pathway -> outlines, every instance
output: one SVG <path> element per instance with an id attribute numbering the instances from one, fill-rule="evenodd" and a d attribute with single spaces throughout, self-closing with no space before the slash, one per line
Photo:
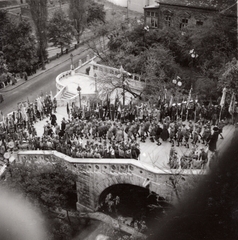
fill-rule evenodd
<path id="1" fill-rule="evenodd" d="M 168 142 L 162 142 L 161 146 L 156 145 L 156 143 L 152 143 L 148 137 L 145 142 L 145 143 L 138 141 L 140 145 L 141 152 L 139 160 L 140 161 L 146 165 L 144 165 L 145 169 L 147 164 L 156 168 L 168 168 L 169 153 L 171 148 L 171 143 L 167 141 Z M 224 127 L 223 132 L 224 139 L 218 139 L 218 141 L 217 145 L 219 150 L 225 148 L 229 143 L 233 135 L 235 128 L 233 125 L 228 125 Z M 57 118 L 57 122 L 60 126 L 63 116 L 67 121 L 68 117 L 66 107 L 59 107 L 56 114 Z M 38 135 L 41 136 L 43 135 L 43 128 L 46 123 L 46 121 L 49 121 L 49 118 L 38 122 L 35 124 L 36 130 Z M 179 156 L 181 156 L 186 153 L 189 153 L 191 150 L 191 146 L 189 149 L 184 146 L 177 147 L 175 146 L 176 151 L 177 151 Z M 201 144 L 200 144 L 198 144 L 198 148 L 200 149 L 201 148 L 205 146 Z M 91 137 L 89 140 L 92 140 Z"/>

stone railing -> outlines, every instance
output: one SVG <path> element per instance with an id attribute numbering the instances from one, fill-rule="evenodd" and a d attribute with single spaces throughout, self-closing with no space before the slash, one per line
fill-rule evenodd
<path id="1" fill-rule="evenodd" d="M 74 70 L 69 70 L 59 74 L 56 78 L 56 85 L 57 91 L 59 91 L 64 87 L 66 86 L 61 83 L 61 80 L 69 77 L 76 73 L 76 74 L 79 73 L 80 69 L 89 63 L 97 57 L 93 54 L 95 53 L 90 53 L 86 55 L 86 56 L 79 60 L 78 65 L 76 68 L 74 63 Z"/>
<path id="2" fill-rule="evenodd" d="M 159 176 L 164 175 L 180 174 L 187 175 L 202 175 L 207 173 L 203 170 L 192 169 L 176 170 L 165 169 L 159 168 L 155 168 L 152 166 L 133 159 L 103 159 L 87 158 L 83 159 L 77 158 L 72 158 L 62 153 L 55 151 L 43 151 L 39 150 L 35 151 L 18 151 L 17 156 L 18 161 L 23 162 L 23 161 L 39 163 L 54 163 L 59 162 L 65 164 L 72 170 L 77 173 L 84 172 L 89 172 L 111 174 L 132 174 L 143 178 L 148 179 L 153 182 L 158 182 Z"/>
<path id="3" fill-rule="evenodd" d="M 120 69 L 115 68 L 99 64 L 93 61 L 91 61 L 90 64 L 90 69 L 89 74 L 90 76 L 95 78 L 95 76 L 100 77 L 100 75 L 102 75 L 107 74 L 116 76 L 118 79 L 118 75 L 120 75 L 121 74 Z M 128 73 L 128 74 L 125 78 L 130 87 L 130 88 L 134 89 L 141 90 L 145 87 L 145 81 L 140 75 L 132 73 L 133 74 Z"/>
<path id="4" fill-rule="evenodd" d="M 55 97 L 57 101 L 57 106 L 60 107 L 64 107 L 68 104 L 67 103 L 71 106 L 73 102 L 76 103 L 78 103 L 79 99 L 79 97 L 80 96 L 76 95 L 70 98 L 66 99 L 62 99 L 62 97 L 64 94 L 65 93 L 68 91 L 68 86 L 64 86 L 55 96 Z"/>
<path id="5" fill-rule="evenodd" d="M 72 73 L 72 72 L 73 71 L 69 70 L 67 71 L 66 71 L 60 74 L 56 77 L 56 85 L 57 91 L 59 91 L 63 88 L 66 86 L 62 84 L 60 80 L 64 78 L 70 77 Z"/>
<path id="6" fill-rule="evenodd" d="M 95 53 L 90 53 L 92 54 L 89 54 L 85 57 L 87 58 L 83 58 L 79 60 L 79 64 L 77 68 L 74 69 L 75 73 L 78 73 L 80 71 L 80 67 L 81 68 L 88 64 L 92 61 L 97 58 L 94 54 Z"/>

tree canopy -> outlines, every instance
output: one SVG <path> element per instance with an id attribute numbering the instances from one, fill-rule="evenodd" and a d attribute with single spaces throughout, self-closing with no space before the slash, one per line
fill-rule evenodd
<path id="1" fill-rule="evenodd" d="M 12 189 L 22 193 L 27 199 L 34 203 L 34 205 L 39 207 L 46 218 L 48 222 L 50 239 L 71 239 L 70 236 L 72 232 L 71 222 L 66 220 L 68 218 L 61 218 L 59 213 L 63 210 L 69 211 L 76 203 L 76 176 L 64 166 L 58 163 L 54 164 L 38 165 L 39 164 L 14 163 L 16 164 L 9 167 L 6 180 L 1 183 L 6 185 Z"/>
<path id="2" fill-rule="evenodd" d="M 19 23 L 15 23 L 9 22 L 4 32 L 5 33 L 3 38 L 5 43 L 3 47 L 3 51 L 6 57 L 6 61 L 10 72 L 19 72 L 30 71 L 32 65 L 33 65 L 37 62 L 36 41 L 33 35 L 31 26 L 29 22 L 23 19 Z"/>
<path id="3" fill-rule="evenodd" d="M 106 13 L 104 9 L 104 5 L 93 1 L 89 1 L 87 5 L 87 24 L 89 25 L 96 21 L 99 22 L 105 23 L 105 21 Z"/>
<path id="4" fill-rule="evenodd" d="M 74 34 L 74 30 L 70 20 L 68 18 L 64 12 L 60 9 L 56 11 L 55 11 L 52 17 L 49 21 L 48 26 L 48 36 L 49 42 L 53 42 L 53 46 L 60 47 L 61 49 L 61 53 L 63 53 L 63 48 L 65 47 L 67 48 L 71 43 L 73 39 Z"/>
<path id="5" fill-rule="evenodd" d="M 47 19 L 48 15 L 47 0 L 29 0 L 28 3 L 30 7 L 31 15 L 35 26 L 38 43 L 38 50 L 37 52 L 39 57 L 39 61 L 40 61 L 42 65 L 42 69 L 46 68 L 45 67 L 45 60 L 47 57 L 47 50 L 46 52 L 47 44 Z"/>
<path id="6" fill-rule="evenodd" d="M 79 43 L 80 37 L 86 28 L 87 27 L 88 27 L 96 22 L 105 23 L 105 21 L 106 13 L 104 9 L 104 5 L 93 1 L 92 0 L 88 1 L 84 0 L 69 0 L 69 17 L 72 21 L 75 31 L 75 36 L 77 40 L 78 44 Z"/>
<path id="7" fill-rule="evenodd" d="M 211 98 L 217 100 L 221 90 L 220 82 L 224 82 L 224 78 L 229 78 L 227 73 L 228 69 L 233 69 L 231 75 L 235 75 L 234 66 L 230 63 L 235 54 L 236 46 L 235 23 L 219 16 L 214 18 L 210 25 L 189 27 L 182 31 L 177 28 L 167 26 L 161 29 L 149 29 L 146 31 L 143 25 L 135 22 L 128 25 L 121 25 L 121 28 L 115 28 L 110 34 L 104 31 L 103 34 L 107 36 L 109 40 L 108 44 L 109 52 L 98 55 L 103 63 L 118 68 L 122 65 L 126 71 L 141 75 L 147 82 L 147 86 L 143 94 L 154 94 L 155 91 L 166 89 L 173 91 L 174 85 L 171 83 L 173 79 L 179 76 L 182 81 L 181 93 L 188 94 L 189 90 L 192 86 L 194 94 L 200 99 L 205 101 Z M 234 82 L 230 82 L 230 87 L 235 88 Z M 113 29 L 112 22 L 110 28 Z"/>

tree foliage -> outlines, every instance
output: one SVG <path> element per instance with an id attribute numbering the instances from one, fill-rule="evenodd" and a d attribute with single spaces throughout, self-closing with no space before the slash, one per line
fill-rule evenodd
<path id="1" fill-rule="evenodd" d="M 144 93 L 154 95 L 155 91 L 158 91 L 164 87 L 173 91 L 174 86 L 170 82 L 179 75 L 182 81 L 181 93 L 188 94 L 189 88 L 193 87 L 193 93 L 197 95 L 199 99 L 217 99 L 220 94 L 221 83 L 224 78 L 220 76 L 232 68 L 230 62 L 235 55 L 237 39 L 235 27 L 235 22 L 219 16 L 214 18 L 209 25 L 189 27 L 182 31 L 178 28 L 174 27 L 165 27 L 161 29 L 153 29 L 145 30 L 143 25 L 134 23 L 130 26 L 122 25 L 110 33 L 105 33 L 109 40 L 108 44 L 109 52 L 102 55 L 101 59 L 103 63 L 118 68 L 122 65 L 126 71 L 141 75 L 147 82 L 147 86 Z M 231 82 L 231 87 L 236 89 L 235 84 Z M 229 65 L 228 70 L 224 67 Z M 111 25 L 110 29 L 114 29 Z"/>
<path id="2" fill-rule="evenodd" d="M 31 15 L 36 29 L 36 33 L 38 42 L 38 49 L 39 59 L 42 64 L 42 69 L 46 68 L 45 67 L 45 60 L 47 56 L 46 54 L 47 42 L 47 21 L 48 15 L 47 0 L 29 0 L 28 3 L 30 7 Z"/>
<path id="3" fill-rule="evenodd" d="M 104 5 L 91 0 L 88 1 L 84 0 L 69 0 L 69 16 L 73 23 L 74 28 L 76 33 L 75 36 L 77 40 L 78 44 L 79 43 L 80 37 L 86 28 L 96 23 L 105 23 L 105 21 L 106 13 L 104 9 Z"/>
<path id="4" fill-rule="evenodd" d="M 220 72 L 219 84 L 218 85 L 220 90 L 225 87 L 229 89 L 232 93 L 233 90 L 237 95 L 238 91 L 238 62 L 236 58 L 233 58 L 231 61 L 226 64 Z"/>
<path id="5" fill-rule="evenodd" d="M 3 38 L 5 43 L 3 47 L 3 51 L 6 57 L 7 65 L 8 63 L 8 68 L 10 72 L 19 72 L 30 71 L 32 65 L 33 65 L 37 62 L 36 49 L 35 39 L 32 33 L 32 29 L 30 23 L 23 19 L 18 23 L 8 23 L 5 31 L 4 38 Z"/>
<path id="6" fill-rule="evenodd" d="M 69 220 L 68 222 L 66 218 L 61 218 L 59 213 L 63 210 L 69 211 L 72 207 L 72 204 L 76 204 L 76 189 L 75 185 L 76 177 L 70 170 L 59 164 L 50 164 L 44 165 L 15 163 L 15 165 L 11 165 L 8 170 L 9 177 L 1 184 L 5 184 L 9 187 L 22 193 L 29 200 L 34 203 L 34 205 L 39 207 L 48 220 L 50 230 L 50 234 L 52 234 L 52 239 L 70 239 L 70 235 L 72 231 Z"/>
<path id="7" fill-rule="evenodd" d="M 105 23 L 105 21 L 106 13 L 104 9 L 104 5 L 93 1 L 89 1 L 87 5 L 87 24 L 89 25 L 95 22 L 95 21 L 98 22 Z"/>
<path id="8" fill-rule="evenodd" d="M 59 10 L 54 12 L 53 17 L 49 20 L 48 27 L 48 36 L 49 42 L 52 42 L 54 47 L 55 46 L 58 47 L 58 45 L 61 49 L 61 53 L 63 53 L 63 48 L 65 47 L 67 48 L 71 43 L 73 39 L 74 32 L 73 27 L 70 20 L 69 20 L 64 12 L 60 9 Z"/>
<path id="9" fill-rule="evenodd" d="M 86 6 L 86 0 L 69 0 L 69 17 L 72 21 L 74 28 L 76 32 L 76 37 L 78 44 L 79 42 L 80 36 L 81 36 L 85 29 L 87 23 Z"/>
<path id="10" fill-rule="evenodd" d="M 5 30 L 7 25 L 9 22 L 7 15 L 7 11 L 5 10 L 0 10 L 0 51 L 2 51 L 2 48 L 5 43 L 3 39 Z"/>

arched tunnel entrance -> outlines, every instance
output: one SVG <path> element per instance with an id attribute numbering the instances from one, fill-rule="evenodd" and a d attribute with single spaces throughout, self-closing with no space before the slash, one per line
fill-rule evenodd
<path id="1" fill-rule="evenodd" d="M 154 224 L 158 224 L 173 206 L 169 203 L 162 197 L 146 188 L 134 185 L 128 184 L 117 184 L 111 186 L 107 188 L 100 194 L 99 199 L 99 211 L 109 215 L 115 218 L 121 216 L 124 218 L 130 219 L 131 223 L 127 225 L 133 226 L 134 222 L 144 222 L 148 229 L 152 229 Z"/>

